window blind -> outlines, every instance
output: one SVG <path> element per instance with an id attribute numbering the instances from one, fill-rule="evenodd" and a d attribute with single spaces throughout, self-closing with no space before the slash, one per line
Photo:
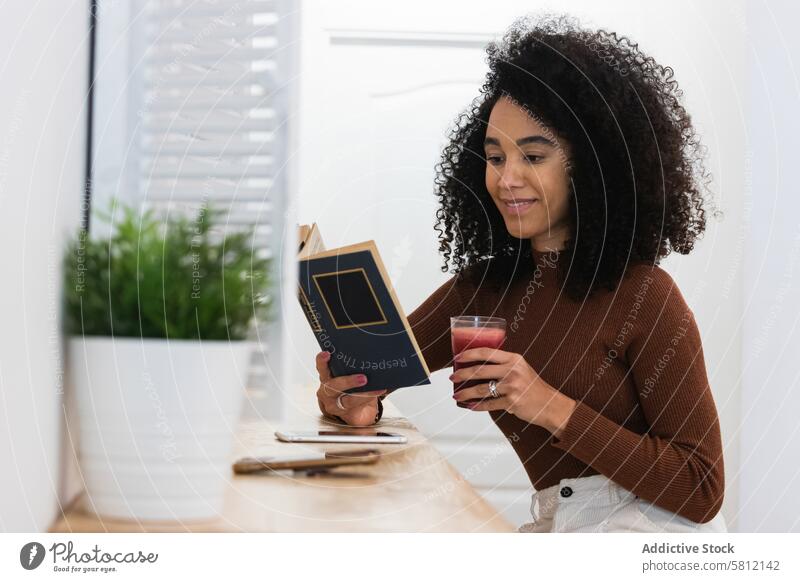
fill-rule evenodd
<path id="1" fill-rule="evenodd" d="M 283 70 L 280 54 L 282 47 L 278 37 L 278 14 L 275 0 L 152 0 L 145 5 L 145 48 L 143 60 L 139 179 L 140 193 L 147 203 L 163 209 L 178 210 L 208 202 L 226 210 L 226 223 L 230 226 L 256 226 L 259 247 L 271 252 L 275 199 L 283 193 L 281 174 L 286 116 L 281 93 Z"/>
<path id="2" fill-rule="evenodd" d="M 255 228 L 257 252 L 273 258 L 272 287 L 273 315 L 280 316 L 280 262 L 277 257 L 286 202 L 285 162 L 287 137 L 287 86 L 291 32 L 282 22 L 288 3 L 280 0 L 132 0 L 122 5 L 114 0 L 99 4 L 100 61 L 94 85 L 98 94 L 95 116 L 95 182 L 93 203 L 105 208 L 102 197 L 113 195 L 161 212 L 194 214 L 206 203 L 222 211 L 219 234 L 246 227 Z M 268 384 L 268 347 L 278 342 L 279 325 L 262 326 L 253 337 L 260 339 L 260 348 L 253 358 L 250 385 L 257 391 Z M 116 172 L 116 183 L 109 184 Z"/>

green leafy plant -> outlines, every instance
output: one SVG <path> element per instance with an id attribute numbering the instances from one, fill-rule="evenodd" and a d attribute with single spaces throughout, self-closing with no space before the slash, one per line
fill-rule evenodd
<path id="1" fill-rule="evenodd" d="M 259 256 L 252 247 L 253 230 L 223 235 L 214 233 L 215 222 L 221 213 L 207 208 L 201 209 L 193 220 L 181 215 L 167 220 L 150 211 L 140 212 L 129 206 L 119 207 L 121 217 L 112 222 L 113 211 L 100 217 L 114 226 L 108 238 L 93 239 L 82 229 L 68 246 L 65 257 L 65 329 L 71 335 L 218 340 L 244 340 L 253 320 L 263 322 L 270 316 L 271 302 L 263 295 L 268 291 L 270 258 Z"/>

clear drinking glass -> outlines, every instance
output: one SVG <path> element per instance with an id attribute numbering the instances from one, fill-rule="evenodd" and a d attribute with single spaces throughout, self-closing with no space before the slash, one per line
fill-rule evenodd
<path id="1" fill-rule="evenodd" d="M 506 339 L 506 320 L 498 317 L 480 316 L 460 316 L 451 318 L 451 338 L 453 357 L 465 350 L 482 347 L 487 347 L 495 349 L 500 349 Z M 462 389 L 488 382 L 488 378 L 454 383 L 454 393 Z M 454 372 L 460 369 L 482 364 L 487 362 L 481 361 L 473 361 L 471 362 L 454 362 Z M 470 399 L 456 404 L 461 407 L 466 407 L 470 404 L 478 403 L 481 399 Z"/>

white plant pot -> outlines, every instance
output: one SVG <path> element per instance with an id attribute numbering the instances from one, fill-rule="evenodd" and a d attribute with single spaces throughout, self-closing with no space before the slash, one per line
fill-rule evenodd
<path id="1" fill-rule="evenodd" d="M 134 520 L 204 520 L 219 516 L 230 474 L 236 426 L 243 406 L 248 367 L 252 344 L 248 342 L 167 340 L 144 338 L 74 337 L 69 341 L 69 367 L 77 402 L 79 422 L 79 463 L 88 494 L 88 508 L 101 515 Z"/>

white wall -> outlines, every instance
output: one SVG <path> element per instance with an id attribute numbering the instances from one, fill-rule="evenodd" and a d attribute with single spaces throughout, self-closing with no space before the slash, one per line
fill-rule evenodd
<path id="1" fill-rule="evenodd" d="M 749 71 L 748 135 L 743 147 L 749 158 L 746 166 L 747 202 L 747 244 L 745 250 L 744 368 L 742 394 L 742 410 L 740 527 L 741 531 L 800 532 L 800 364 L 800 194 L 796 174 L 800 149 L 800 86 L 798 64 L 800 41 L 794 29 L 800 15 L 797 3 L 752 1 L 749 6 L 747 40 Z"/>
<path id="2" fill-rule="evenodd" d="M 49 527 L 58 510 L 62 467 L 62 411 L 61 344 L 58 320 L 63 234 L 79 224 L 85 157 L 85 103 L 88 63 L 88 0 L 47 0 L 40 2 L 12 0 L 3 4 L 0 22 L 0 250 L 0 271 L 4 274 L 0 294 L 0 461 L 3 477 L 0 483 L 0 531 L 42 531 Z"/>
<path id="3" fill-rule="evenodd" d="M 725 2 L 663 1 L 658 2 L 566 0 L 551 2 L 499 0 L 490 3 L 408 0 L 389 13 L 383 4 L 361 0 L 307 0 L 303 2 L 298 141 L 294 154 L 297 218 L 302 222 L 318 221 L 329 247 L 374 238 L 391 270 L 395 266 L 393 281 L 407 313 L 450 276 L 441 272 L 434 226 L 433 170 L 449 123 L 475 93 L 485 69 L 482 39 L 503 31 L 515 17 L 539 8 L 578 15 L 585 26 L 604 27 L 633 38 L 657 60 L 672 67 L 685 95 L 687 106 L 708 148 L 718 205 L 725 213 L 724 221 L 710 219 L 707 233 L 692 255 L 672 257 L 663 265 L 674 275 L 697 316 L 704 341 L 706 361 L 720 415 L 725 446 L 727 489 L 723 511 L 732 527 L 736 525 L 739 482 L 738 446 L 740 409 L 742 260 L 747 245 L 742 237 L 745 56 L 743 39 L 744 1 Z M 479 460 L 482 468 L 470 480 L 510 518 L 518 522 L 527 512 L 529 491 L 518 485 L 524 478 L 517 460 L 496 453 L 488 464 L 483 462 L 498 440 L 488 419 L 452 408 L 446 371 L 434 375 L 430 389 L 400 391 L 391 397 L 462 472 Z M 316 381 L 312 358 L 319 349 L 298 308 L 290 305 L 293 388 L 298 389 Z"/>
<path id="4" fill-rule="evenodd" d="M 798 79 L 791 59 L 800 53 L 797 37 L 778 25 L 796 22 L 799 10 L 786 3 L 736 2 L 597 2 L 570 0 L 550 4 L 549 9 L 576 14 L 588 25 L 605 26 L 631 36 L 660 61 L 673 67 L 694 119 L 709 149 L 723 221 L 710 220 L 708 234 L 691 256 L 670 258 L 664 266 L 675 276 L 698 317 L 725 440 L 727 490 L 724 511 L 730 525 L 742 531 L 799 531 L 800 452 L 797 321 L 800 194 L 790 179 L 798 148 Z M 0 264 L 4 278 L 0 298 L 0 462 L 7 470 L 0 485 L 0 531 L 35 531 L 47 528 L 66 492 L 61 489 L 63 466 L 61 357 L 57 323 L 62 237 L 78 223 L 83 176 L 88 0 L 12 0 L 3 4 L 0 34 Z M 416 168 L 410 181 L 394 184 L 412 195 L 417 218 L 401 232 L 369 225 L 393 223 L 395 207 L 377 188 L 369 219 L 359 225 L 350 220 L 349 184 L 321 161 L 320 136 L 332 124 L 321 108 L 331 87 L 323 73 L 327 62 L 313 62 L 334 28 L 346 36 L 360 30 L 457 35 L 465 43 L 500 31 L 517 15 L 549 4 L 508 0 L 473 4 L 410 0 L 387 18 L 375 2 L 303 2 L 303 49 L 293 181 L 294 203 L 287 216 L 320 221 L 331 245 L 375 237 L 397 266 L 397 289 L 408 312 L 448 276 L 440 272 L 432 227 L 431 172 L 448 121 L 464 104 L 455 92 L 440 127 L 423 129 L 440 140 L 426 143 L 430 166 Z M 293 328 L 288 352 L 294 390 L 315 380 L 312 357 L 318 349 L 299 311 L 288 301 Z M 418 424 L 435 436 L 435 403 L 422 394 L 393 395 Z M 484 65 L 481 50 L 474 50 L 473 68 L 463 86 L 480 79 Z M 349 164 L 358 153 L 355 145 L 339 146 L 335 153 Z M 495 466 L 481 478 L 497 482 L 512 468 Z M 435 376 L 431 394 L 447 392 L 446 372 Z M 748 110 L 743 89 L 749 85 L 751 102 Z"/>

